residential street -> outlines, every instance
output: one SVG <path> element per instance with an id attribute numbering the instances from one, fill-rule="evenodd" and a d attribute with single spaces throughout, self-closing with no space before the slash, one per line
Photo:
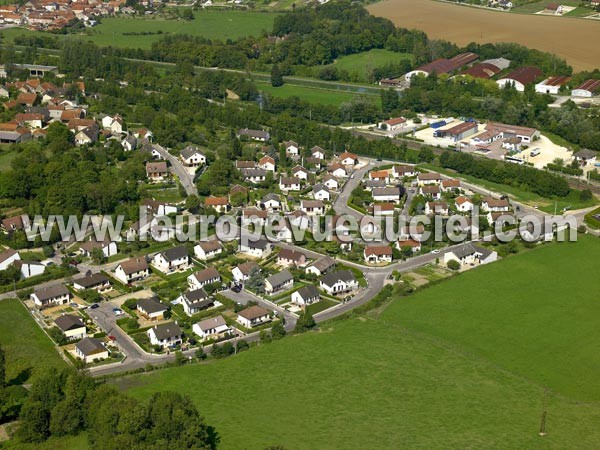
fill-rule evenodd
<path id="1" fill-rule="evenodd" d="M 181 184 L 185 190 L 188 195 L 198 195 L 196 186 L 194 182 L 194 178 L 183 165 L 179 159 L 169 153 L 167 149 L 157 144 L 153 144 L 156 149 L 161 155 L 164 159 L 168 160 L 171 164 L 172 171 L 177 175 Z"/>

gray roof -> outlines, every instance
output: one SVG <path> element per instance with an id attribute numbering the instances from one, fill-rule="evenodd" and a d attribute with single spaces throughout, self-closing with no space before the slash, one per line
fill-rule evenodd
<path id="1" fill-rule="evenodd" d="M 317 287 L 313 285 L 307 285 L 298 289 L 297 293 L 305 300 L 317 297 L 319 297 L 319 291 Z"/>
<path id="2" fill-rule="evenodd" d="M 64 332 L 70 330 L 85 327 L 85 325 L 81 318 L 81 317 L 71 314 L 64 314 L 54 320 L 56 326 Z"/>
<path id="3" fill-rule="evenodd" d="M 315 185 L 314 184 L 313 191 L 315 193 L 319 191 L 325 191 L 329 192 L 329 188 L 326 185 L 319 183 Z"/>
<path id="4" fill-rule="evenodd" d="M 186 159 L 192 156 L 197 153 L 203 155 L 203 154 L 197 147 L 189 145 L 180 151 L 180 155 Z"/>
<path id="5" fill-rule="evenodd" d="M 208 294 L 202 289 L 191 291 L 187 291 L 182 295 L 183 299 L 191 308 L 195 308 L 202 309 L 207 308 L 211 305 L 214 304 L 214 300 L 208 296 Z"/>
<path id="6" fill-rule="evenodd" d="M 98 353 L 106 351 L 106 349 L 101 342 L 101 341 L 95 338 L 86 337 L 77 343 L 76 346 L 84 356 L 89 356 Z"/>
<path id="7" fill-rule="evenodd" d="M 262 202 L 264 203 L 268 201 L 273 200 L 279 202 L 281 201 L 279 195 L 274 193 L 268 193 L 262 198 Z"/>
<path id="8" fill-rule="evenodd" d="M 250 241 L 246 244 L 249 248 L 256 249 L 264 250 L 271 244 L 265 239 L 259 239 L 255 241 Z"/>
<path id="9" fill-rule="evenodd" d="M 280 272 L 271 276 L 266 279 L 271 285 L 272 286 L 279 286 L 293 280 L 293 276 L 288 270 L 284 270 Z"/>
<path id="10" fill-rule="evenodd" d="M 156 325 L 152 328 L 157 339 L 159 340 L 163 340 L 180 336 L 182 335 L 182 331 L 178 324 L 173 322 L 163 323 L 165 324 Z"/>
<path id="11" fill-rule="evenodd" d="M 597 156 L 599 154 L 598 153 L 592 150 L 587 149 L 583 149 L 575 153 L 574 156 L 578 158 L 585 159 L 591 159 Z"/>
<path id="12" fill-rule="evenodd" d="M 101 273 L 94 273 L 75 280 L 75 283 L 85 288 L 92 287 L 98 285 L 103 284 L 109 281 L 107 277 Z"/>
<path id="13" fill-rule="evenodd" d="M 199 322 L 195 325 L 198 325 L 202 331 L 203 331 L 216 328 L 222 326 L 227 326 L 227 324 L 223 317 L 220 314 L 219 316 L 206 319 Z"/>
<path id="14" fill-rule="evenodd" d="M 332 272 L 324 276 L 320 279 L 321 283 L 325 284 L 325 285 L 330 287 L 334 285 L 338 281 L 350 282 L 357 281 L 353 273 L 349 270 L 340 270 L 342 271 Z"/>
<path id="15" fill-rule="evenodd" d="M 261 130 L 243 129 L 239 130 L 238 131 L 238 136 L 246 136 L 254 138 L 267 139 L 269 138 L 269 133 L 265 131 Z"/>
<path id="16" fill-rule="evenodd" d="M 183 258 L 189 256 L 188 251 L 186 246 L 177 246 L 179 247 L 174 247 L 169 249 L 162 252 L 163 257 L 168 261 L 172 261 Z"/>
<path id="17" fill-rule="evenodd" d="M 321 258 L 314 262 L 311 266 L 317 268 L 320 272 L 324 273 L 325 272 L 332 267 L 335 266 L 335 261 L 332 257 L 326 256 Z"/>
<path id="18" fill-rule="evenodd" d="M 457 258 L 461 259 L 476 253 L 482 254 L 481 258 L 487 258 L 492 252 L 492 251 L 484 247 L 479 246 L 471 243 L 466 243 L 451 251 Z"/>
<path id="19" fill-rule="evenodd" d="M 396 195 L 400 198 L 401 194 L 400 188 L 396 187 L 391 187 L 389 188 L 374 188 L 373 191 L 373 196 L 385 196 Z"/>
<path id="20" fill-rule="evenodd" d="M 168 310 L 168 307 L 163 304 L 157 299 L 154 297 L 150 298 L 139 299 L 137 302 L 137 307 L 142 310 L 148 314 L 151 314 Z"/>
<path id="21" fill-rule="evenodd" d="M 383 188 L 387 185 L 385 181 L 383 180 L 366 180 L 364 183 L 365 188 Z"/>
<path id="22" fill-rule="evenodd" d="M 245 178 L 246 177 L 265 177 L 267 172 L 265 169 L 259 168 L 242 168 L 241 171 Z"/>
<path id="23" fill-rule="evenodd" d="M 63 284 L 58 284 L 53 286 L 48 287 L 37 290 L 35 292 L 36 297 L 41 301 L 48 300 L 57 297 L 65 295 L 70 294 L 69 290 Z"/>

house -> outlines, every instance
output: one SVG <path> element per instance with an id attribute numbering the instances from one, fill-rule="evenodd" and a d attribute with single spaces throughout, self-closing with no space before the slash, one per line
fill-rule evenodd
<path id="1" fill-rule="evenodd" d="M 218 339 L 223 337 L 231 332 L 231 330 L 223 317 L 220 314 L 219 316 L 205 319 L 197 323 L 192 326 L 192 331 L 197 335 L 203 340 L 210 339 Z"/>
<path id="2" fill-rule="evenodd" d="M 20 260 L 20 256 L 18 252 L 10 248 L 8 248 L 0 254 L 0 271 L 6 270 L 9 266 L 15 262 L 15 261 Z"/>
<path id="3" fill-rule="evenodd" d="M 264 239 L 259 239 L 255 241 L 251 241 L 246 237 L 241 240 L 239 250 L 241 252 L 257 258 L 261 258 L 269 254 L 272 250 L 272 246 L 270 242 Z"/>
<path id="4" fill-rule="evenodd" d="M 482 212 L 507 212 L 511 210 L 511 207 L 508 199 L 504 198 L 500 199 L 496 199 L 491 197 L 487 197 L 482 200 L 481 206 Z"/>
<path id="5" fill-rule="evenodd" d="M 127 135 L 121 142 L 122 146 L 125 151 L 131 151 L 136 149 L 137 147 L 137 139 L 136 137 L 132 135 Z"/>
<path id="6" fill-rule="evenodd" d="M 232 275 L 234 279 L 237 283 L 240 283 L 247 280 L 252 272 L 257 270 L 260 271 L 261 269 L 257 263 L 253 261 L 248 261 L 235 267 L 232 271 Z"/>
<path id="7" fill-rule="evenodd" d="M 215 209 L 216 212 L 221 213 L 226 213 L 229 209 L 229 201 L 227 197 L 216 197 L 212 196 L 205 199 L 204 202 L 205 207 Z"/>
<path id="8" fill-rule="evenodd" d="M 371 180 L 375 180 L 382 181 L 386 183 L 389 183 L 389 172 L 386 170 L 377 170 L 369 172 L 369 179 Z"/>
<path id="9" fill-rule="evenodd" d="M 168 178 L 169 172 L 167 166 L 167 164 L 164 160 L 159 162 L 146 162 L 146 172 L 147 178 L 153 181 L 162 181 Z"/>
<path id="10" fill-rule="evenodd" d="M 393 216 L 395 211 L 395 203 L 376 203 L 369 208 L 369 212 L 374 216 Z"/>
<path id="11" fill-rule="evenodd" d="M 329 201 L 331 197 L 330 192 L 328 187 L 323 184 L 319 183 L 313 187 L 312 193 L 314 198 L 318 200 Z"/>
<path id="12" fill-rule="evenodd" d="M 277 256 L 277 265 L 284 267 L 288 267 L 292 266 L 297 267 L 304 267 L 307 262 L 307 258 L 305 254 L 297 250 L 281 248 Z"/>
<path id="13" fill-rule="evenodd" d="M 454 179 L 450 179 L 446 180 L 441 181 L 441 190 L 444 192 L 448 193 L 452 192 L 456 192 L 460 189 L 461 185 L 460 180 Z"/>
<path id="14" fill-rule="evenodd" d="M 409 247 L 410 249 L 411 247 L 412 252 L 415 253 L 420 251 L 422 247 L 421 242 L 411 239 L 406 239 L 404 240 L 398 240 L 396 243 L 396 248 L 401 251 L 405 248 Z"/>
<path id="15" fill-rule="evenodd" d="M 118 115 L 112 117 L 108 115 L 102 117 L 101 122 L 102 126 L 105 130 L 109 130 L 113 134 L 121 134 L 123 131 L 123 119 Z"/>
<path id="16" fill-rule="evenodd" d="M 118 251 L 117 243 L 113 241 L 107 240 L 101 242 L 94 240 L 89 240 L 80 244 L 80 251 L 83 256 L 88 257 L 92 257 L 93 251 L 97 249 L 100 250 L 105 258 L 116 255 Z"/>
<path id="17" fill-rule="evenodd" d="M 328 256 L 324 256 L 314 262 L 310 265 L 306 267 L 305 272 L 308 274 L 312 274 L 320 276 L 325 274 L 335 267 L 336 262 L 333 258 Z"/>
<path id="18" fill-rule="evenodd" d="M 472 264 L 485 264 L 496 261 L 498 257 L 497 252 L 488 249 L 472 243 L 466 243 L 449 251 L 444 254 L 444 263 L 446 264 L 452 260 L 459 262 L 461 265 Z"/>
<path id="19" fill-rule="evenodd" d="M 364 250 L 363 254 L 365 262 L 372 264 L 385 263 L 391 263 L 393 258 L 393 253 L 392 248 L 386 245 L 367 245 Z"/>
<path id="20" fill-rule="evenodd" d="M 252 306 L 239 312 L 238 311 L 237 322 L 246 328 L 251 328 L 256 326 L 261 325 L 271 320 L 269 312 L 263 308 L 259 306 Z"/>
<path id="21" fill-rule="evenodd" d="M 600 79 L 588 79 L 576 88 L 572 90 L 571 95 L 574 97 L 581 97 L 590 98 L 599 93 L 600 91 Z"/>
<path id="22" fill-rule="evenodd" d="M 92 337 L 85 337 L 75 344 L 75 353 L 78 358 L 82 359 L 84 363 L 88 364 L 97 360 L 102 360 L 108 358 L 109 352 L 100 340 Z"/>
<path id="23" fill-rule="evenodd" d="M 13 233 L 11 232 L 24 230 L 24 229 L 29 227 L 29 221 L 28 216 L 18 215 L 20 216 L 14 216 L 4 219 L 2 219 L 1 224 L 2 231 L 6 234 Z"/>
<path id="24" fill-rule="evenodd" d="M 425 229 L 423 225 L 413 224 L 401 227 L 399 234 L 399 240 L 405 240 L 412 239 L 420 242 L 423 240 L 423 236 L 425 232 Z"/>
<path id="25" fill-rule="evenodd" d="M 40 262 L 34 261 L 16 260 L 14 263 L 15 267 L 19 268 L 21 274 L 21 278 L 26 279 L 35 276 L 43 274 L 46 270 L 46 266 Z"/>
<path id="26" fill-rule="evenodd" d="M 438 173 L 420 173 L 417 177 L 417 182 L 419 186 L 433 185 L 441 183 L 442 179 L 441 175 Z"/>
<path id="27" fill-rule="evenodd" d="M 180 151 L 180 159 L 184 166 L 194 168 L 206 164 L 206 156 L 196 147 L 191 145 L 186 147 Z"/>
<path id="28" fill-rule="evenodd" d="M 348 292 L 358 289 L 358 282 L 350 270 L 342 270 L 340 271 L 332 272 L 325 275 L 319 280 L 320 288 L 324 290 L 331 295 L 339 294 Z"/>
<path id="29" fill-rule="evenodd" d="M 286 217 L 290 225 L 300 230 L 308 230 L 312 225 L 312 220 L 304 210 L 297 209 L 289 214 L 288 213 Z"/>
<path id="30" fill-rule="evenodd" d="M 156 254 L 152 260 L 152 265 L 157 269 L 166 274 L 172 273 L 176 271 L 182 271 L 188 269 L 190 265 L 190 260 L 187 248 L 186 246 L 177 246 Z"/>
<path id="31" fill-rule="evenodd" d="M 561 87 L 567 84 L 572 78 L 565 76 L 554 76 L 550 77 L 535 85 L 535 92 L 543 94 L 551 94 L 558 95 Z"/>
<path id="32" fill-rule="evenodd" d="M 392 169 L 392 176 L 395 178 L 413 177 L 417 175 L 419 173 L 418 172 L 414 166 L 402 165 L 394 165 Z"/>
<path id="33" fill-rule="evenodd" d="M 92 289 L 96 290 L 100 292 L 106 291 L 111 289 L 111 285 L 110 281 L 107 276 L 101 273 L 90 273 L 78 279 L 74 280 L 73 285 L 74 290 L 79 291 L 88 289 Z"/>
<path id="34" fill-rule="evenodd" d="M 30 93 L 22 92 L 20 93 L 19 93 L 16 99 L 17 104 L 26 106 L 30 107 L 33 106 L 37 99 L 37 94 L 35 93 Z"/>
<path id="35" fill-rule="evenodd" d="M 194 273 L 188 276 L 187 280 L 189 286 L 191 290 L 197 290 L 211 284 L 221 282 L 221 277 L 219 273 L 216 268 L 212 267 L 207 268 L 202 270 Z"/>
<path id="36" fill-rule="evenodd" d="M 256 226 L 262 226 L 266 224 L 270 213 L 266 210 L 262 210 L 252 207 L 254 208 L 246 208 L 242 210 L 241 223 L 242 225 L 247 226 L 253 224 Z"/>
<path id="37" fill-rule="evenodd" d="M 424 186 L 419 187 L 419 194 L 428 197 L 432 198 L 434 200 L 441 200 L 442 197 L 441 190 L 440 186 L 434 185 L 428 185 Z"/>
<path id="38" fill-rule="evenodd" d="M 311 156 L 320 160 L 326 159 L 325 158 L 325 150 L 318 146 L 314 146 L 311 150 Z"/>
<path id="39" fill-rule="evenodd" d="M 119 264 L 115 269 L 115 275 L 118 280 L 125 284 L 128 284 L 142 279 L 149 276 L 150 272 L 148 264 L 144 256 L 130 259 Z"/>
<path id="40" fill-rule="evenodd" d="M 524 92 L 525 86 L 534 83 L 536 79 L 542 76 L 543 72 L 539 68 L 533 67 L 522 67 L 513 71 L 506 76 L 498 80 L 497 83 L 502 89 L 508 86 L 513 86 L 519 92 Z"/>
<path id="41" fill-rule="evenodd" d="M 147 331 L 150 342 L 154 346 L 159 346 L 163 348 L 172 347 L 181 344 L 183 339 L 183 333 L 179 325 L 173 322 L 156 325 Z"/>
<path id="42" fill-rule="evenodd" d="M 377 123 L 377 127 L 381 130 L 393 132 L 403 128 L 405 123 L 406 123 L 406 119 L 402 117 L 398 117 L 396 118 L 392 118 L 388 120 Z"/>
<path id="43" fill-rule="evenodd" d="M 160 201 L 149 199 L 145 199 L 141 201 L 141 206 L 145 206 L 149 214 L 157 216 L 165 216 L 170 214 L 174 214 L 178 212 L 177 206 L 171 205 Z"/>
<path id="44" fill-rule="evenodd" d="M 499 226 L 503 226 L 507 224 L 506 220 L 510 220 L 509 217 L 513 217 L 514 218 L 511 212 L 495 212 L 489 211 L 486 216 L 488 223 L 491 227 Z"/>
<path id="45" fill-rule="evenodd" d="M 236 169 L 239 170 L 256 168 L 258 164 L 254 161 L 242 160 L 236 160 L 235 165 Z"/>
<path id="46" fill-rule="evenodd" d="M 67 339 L 81 339 L 86 337 L 87 333 L 85 324 L 80 316 L 71 314 L 63 314 L 54 320 L 55 325 L 59 328 Z"/>
<path id="47" fill-rule="evenodd" d="M 292 169 L 292 173 L 293 175 L 301 180 L 307 180 L 308 178 L 309 172 L 303 166 L 297 165 Z"/>
<path id="48" fill-rule="evenodd" d="M 241 171 L 245 181 L 250 182 L 255 184 L 265 182 L 266 178 L 267 171 L 265 169 L 257 168 L 242 168 Z"/>
<path id="49" fill-rule="evenodd" d="M 486 125 L 486 130 L 472 137 L 469 142 L 471 146 L 477 147 L 481 150 L 488 150 L 488 146 L 492 143 L 502 138 L 503 135 L 501 131 L 492 129 L 489 129 Z"/>
<path id="50" fill-rule="evenodd" d="M 355 166 L 359 164 L 359 161 L 358 156 L 352 153 L 348 152 L 343 152 L 339 157 L 340 163 L 345 166 L 351 166 L 351 167 Z"/>
<path id="51" fill-rule="evenodd" d="M 57 284 L 52 286 L 41 288 L 32 293 L 30 297 L 36 306 L 42 307 L 47 307 L 57 305 L 67 304 L 71 297 L 69 290 L 63 284 Z"/>
<path id="52" fill-rule="evenodd" d="M 155 297 L 145 298 L 137 300 L 136 308 L 140 315 L 144 317 L 145 319 L 153 321 L 163 320 L 165 314 L 168 310 L 168 307 L 162 303 Z"/>
<path id="53" fill-rule="evenodd" d="M 280 272 L 266 278 L 265 283 L 265 292 L 270 295 L 276 292 L 289 289 L 293 286 L 294 280 L 292 275 L 288 270 L 284 270 Z"/>
<path id="54" fill-rule="evenodd" d="M 460 196 L 455 199 L 455 207 L 457 211 L 462 212 L 469 212 L 473 210 L 474 205 L 472 201 L 467 197 L 463 196 Z"/>
<path id="55" fill-rule="evenodd" d="M 338 163 L 334 163 L 330 165 L 329 165 L 327 169 L 329 173 L 333 176 L 337 178 L 344 178 L 348 176 L 348 173 L 346 169 L 342 164 Z"/>
<path id="56" fill-rule="evenodd" d="M 268 132 L 261 130 L 253 130 L 245 128 L 238 130 L 237 135 L 238 138 L 245 138 L 253 140 L 262 142 L 266 142 L 270 139 L 270 135 Z"/>
<path id="57" fill-rule="evenodd" d="M 75 138 L 75 143 L 80 146 L 83 145 L 88 145 L 93 143 L 97 141 L 99 133 L 97 126 L 91 126 L 82 129 L 76 133 Z"/>
<path id="58" fill-rule="evenodd" d="M 280 177 L 279 188 L 282 191 L 301 191 L 301 180 L 297 177 Z"/>
<path id="59" fill-rule="evenodd" d="M 584 149 L 577 152 L 573 155 L 574 159 L 578 162 L 583 166 L 588 165 L 592 166 L 596 163 L 597 157 L 597 152 L 588 149 Z"/>
<path id="60" fill-rule="evenodd" d="M 447 216 L 449 213 L 448 205 L 447 202 L 437 201 L 431 201 L 426 203 L 425 210 L 425 215 L 440 215 Z"/>
<path id="61" fill-rule="evenodd" d="M 379 188 L 383 188 L 387 187 L 387 185 L 385 181 L 373 180 L 364 180 L 363 185 L 364 189 L 371 192 L 373 191 L 373 189 Z"/>
<path id="62" fill-rule="evenodd" d="M 296 291 L 292 293 L 291 298 L 291 302 L 297 305 L 304 306 L 316 303 L 320 301 L 320 295 L 319 291 L 317 287 L 313 285 L 307 285 L 300 288 Z"/>
<path id="63" fill-rule="evenodd" d="M 557 15 L 559 15 L 563 14 L 564 10 L 564 6 L 558 3 L 550 3 L 546 5 L 545 10 L 553 13 Z"/>
<path id="64" fill-rule="evenodd" d="M 289 243 L 293 242 L 293 232 L 290 225 L 288 221 L 284 219 L 285 220 L 279 221 L 279 220 L 271 226 L 271 230 L 272 234 L 274 240 L 281 242 L 289 242 Z"/>
<path id="65" fill-rule="evenodd" d="M 374 201 L 379 202 L 389 202 L 400 203 L 401 198 L 403 194 L 403 187 L 396 187 L 374 188 L 372 191 L 372 196 Z"/>
<path id="66" fill-rule="evenodd" d="M 322 200 L 301 200 L 301 207 L 300 207 L 302 211 L 306 212 L 307 215 L 319 215 L 317 216 L 323 215 L 325 211 L 325 207 Z"/>
<path id="67" fill-rule="evenodd" d="M 275 160 L 271 157 L 269 156 L 265 156 L 260 159 L 258 163 L 258 167 L 266 171 L 269 171 L 274 172 L 276 168 Z"/>
<path id="68" fill-rule="evenodd" d="M 285 141 L 284 144 L 286 155 L 289 157 L 295 157 L 299 156 L 299 144 L 294 141 Z"/>
<path id="69" fill-rule="evenodd" d="M 189 316 L 191 316 L 209 308 L 215 306 L 215 301 L 208 295 L 204 289 L 200 288 L 200 289 L 184 291 L 178 299 L 182 305 L 185 313 Z"/>
<path id="70" fill-rule="evenodd" d="M 205 261 L 217 256 L 222 253 L 223 247 L 221 243 L 217 240 L 213 240 L 211 241 L 201 242 L 194 247 L 194 255 L 199 259 Z"/>
<path id="71" fill-rule="evenodd" d="M 540 135 L 539 131 L 533 128 L 518 126 L 504 124 L 496 122 L 489 122 L 486 126 L 486 130 L 492 131 L 497 134 L 501 134 L 501 138 L 506 140 L 507 139 L 515 137 L 520 139 L 524 144 L 529 144 L 541 136 Z"/>
<path id="72" fill-rule="evenodd" d="M 260 206 L 270 212 L 277 212 L 281 210 L 281 204 L 280 195 L 273 193 L 268 193 L 261 199 Z"/>
<path id="73" fill-rule="evenodd" d="M 337 190 L 339 187 L 339 183 L 335 177 L 327 174 L 323 176 L 322 180 L 322 184 L 325 185 L 328 189 L 333 190 Z"/>

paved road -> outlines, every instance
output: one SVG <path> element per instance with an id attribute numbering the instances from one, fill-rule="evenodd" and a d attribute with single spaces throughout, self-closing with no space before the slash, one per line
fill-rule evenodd
<path id="1" fill-rule="evenodd" d="M 154 146 L 164 159 L 168 160 L 171 164 L 172 171 L 176 174 L 185 190 L 188 195 L 198 195 L 198 191 L 194 182 L 194 176 L 189 174 L 188 170 L 181 162 L 178 158 L 170 154 L 167 149 L 159 145 L 154 144 Z"/>

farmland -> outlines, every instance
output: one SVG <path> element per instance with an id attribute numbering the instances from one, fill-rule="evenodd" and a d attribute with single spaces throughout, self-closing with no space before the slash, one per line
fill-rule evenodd
<path id="1" fill-rule="evenodd" d="M 595 301 L 600 275 L 593 259 L 600 249 L 599 241 L 587 238 L 576 244 L 552 244 L 467 273 L 408 297 L 396 299 L 386 310 L 347 320 L 325 324 L 320 332 L 287 338 L 215 363 L 187 366 L 119 379 L 118 384 L 143 400 L 156 390 L 171 389 L 189 394 L 210 423 L 221 433 L 223 449 L 245 448 L 258 449 L 280 444 L 286 448 L 321 448 L 324 441 L 329 448 L 568 448 L 576 441 L 581 449 L 600 446 L 600 434 L 594 425 L 600 416 L 599 390 L 594 380 L 600 361 L 592 343 L 600 338 L 596 319 L 600 305 Z M 546 437 L 538 437 L 542 411 L 547 411 Z"/>
<path id="2" fill-rule="evenodd" d="M 7 355 L 7 381 L 18 379 L 21 383 L 26 381 L 32 369 L 47 367 L 61 367 L 65 364 L 57 353 L 52 342 L 43 332 L 20 302 L 15 299 L 0 300 L 0 342 Z"/>
<path id="3" fill-rule="evenodd" d="M 272 29 L 274 14 L 237 11 L 195 11 L 193 20 L 189 21 L 142 17 L 138 18 L 104 18 L 100 24 L 92 29 L 88 33 L 80 35 L 66 35 L 70 38 L 79 38 L 91 41 L 100 46 L 110 46 L 128 48 L 139 48 L 148 49 L 155 42 L 169 34 L 186 34 L 220 40 L 233 39 L 251 35 L 258 36 L 264 31 L 268 31 Z M 10 41 L 17 35 L 37 33 L 29 30 L 12 28 L 1 32 Z"/>
<path id="4" fill-rule="evenodd" d="M 430 0 L 388 0 L 367 6 L 371 14 L 388 18 L 398 26 L 423 30 L 432 38 L 446 39 L 459 45 L 466 45 L 471 42 L 516 42 L 525 46 L 554 53 L 564 58 L 577 70 L 593 69 L 600 59 L 600 49 L 589 36 L 596 36 L 600 31 L 600 22 L 592 20 L 584 20 L 576 18 L 504 13 L 477 8 L 471 8 Z"/>

